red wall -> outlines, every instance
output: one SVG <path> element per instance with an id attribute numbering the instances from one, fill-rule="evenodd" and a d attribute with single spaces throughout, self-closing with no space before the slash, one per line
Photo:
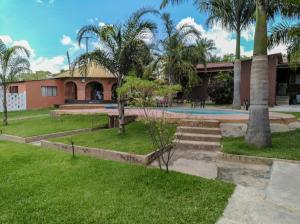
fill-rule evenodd
<path id="1" fill-rule="evenodd" d="M 72 79 L 52 79 L 46 80 L 28 81 L 11 84 L 11 86 L 18 86 L 19 93 L 26 92 L 26 99 L 27 109 L 38 109 L 42 108 L 51 107 L 56 104 L 64 104 L 66 99 L 68 98 L 68 91 L 65 87 L 65 84 L 71 81 L 75 83 L 77 87 L 77 100 L 88 100 L 90 97 L 90 92 L 86 93 L 87 85 L 91 82 L 98 82 L 102 84 L 103 88 L 103 92 L 104 100 L 108 101 L 112 100 L 112 86 L 116 83 L 115 79 L 91 79 L 87 78 L 83 81 L 84 80 L 77 78 Z M 41 86 L 57 86 L 57 96 L 42 96 Z"/>
<path id="2" fill-rule="evenodd" d="M 54 79 L 50 80 L 30 81 L 26 82 L 27 109 L 38 109 L 42 108 L 51 107 L 55 104 L 63 104 L 64 102 L 64 82 L 61 80 L 57 80 Z M 42 96 L 41 86 L 56 86 L 57 88 L 57 96 Z"/>
<path id="3" fill-rule="evenodd" d="M 273 107 L 276 103 L 276 90 L 277 74 L 278 56 L 276 55 L 273 55 L 269 56 L 268 70 L 269 70 L 268 74 L 269 78 L 269 105 Z M 250 80 L 251 68 L 252 60 L 242 61 L 241 81 L 241 102 L 244 102 L 244 98 L 250 100 Z"/>
<path id="4" fill-rule="evenodd" d="M 86 91 L 87 85 L 91 82 L 97 82 L 103 85 L 103 93 L 105 102 L 106 101 L 110 101 L 112 98 L 112 94 L 111 89 L 112 91 L 112 86 L 116 83 L 115 79 L 96 79 L 86 78 L 83 83 L 82 79 L 68 79 L 64 80 L 64 83 L 67 83 L 71 81 L 75 83 L 77 87 L 77 100 L 88 100 L 90 99 L 90 95 L 89 91 Z"/>

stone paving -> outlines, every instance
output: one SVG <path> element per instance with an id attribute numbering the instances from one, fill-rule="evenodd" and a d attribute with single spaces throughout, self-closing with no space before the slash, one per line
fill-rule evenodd
<path id="1" fill-rule="evenodd" d="M 200 150 L 188 150 L 177 148 L 170 164 L 170 170 L 172 170 L 188 174 L 213 179 L 219 179 L 237 184 L 235 191 L 230 200 L 227 207 L 224 212 L 223 216 L 219 219 L 218 224 L 300 224 L 300 164 L 295 164 L 275 161 L 272 165 L 250 164 L 235 162 L 222 161 L 217 159 L 218 152 L 212 152 Z M 154 167 L 157 164 L 153 163 Z"/>

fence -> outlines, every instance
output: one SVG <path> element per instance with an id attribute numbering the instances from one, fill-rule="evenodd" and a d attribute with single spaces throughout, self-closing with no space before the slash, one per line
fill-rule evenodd
<path id="1" fill-rule="evenodd" d="M 26 92 L 22 93 L 7 93 L 7 105 L 8 111 L 15 111 L 26 110 Z M 3 112 L 3 94 L 1 91 L 0 96 L 0 112 Z"/>

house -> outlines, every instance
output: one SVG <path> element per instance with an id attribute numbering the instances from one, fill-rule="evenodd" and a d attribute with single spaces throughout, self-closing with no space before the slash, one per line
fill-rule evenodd
<path id="1" fill-rule="evenodd" d="M 42 108 L 51 107 L 55 105 L 69 104 L 104 103 L 110 103 L 116 101 L 116 92 L 117 82 L 115 76 L 105 69 L 98 66 L 90 66 L 88 69 L 88 75 L 84 77 L 80 74 L 79 70 L 75 69 L 73 75 L 68 71 L 63 72 L 51 79 L 31 81 L 22 81 L 13 83 L 9 86 L 8 93 L 8 100 L 9 110 L 35 109 Z M 268 68 L 269 82 L 269 106 L 292 104 L 300 103 L 300 66 L 294 70 L 289 67 L 287 63 L 283 62 L 282 54 L 269 55 L 269 64 Z M 208 63 L 206 68 L 202 65 L 197 66 L 198 73 L 202 80 L 201 85 L 193 89 L 193 98 L 204 99 L 208 99 L 208 89 L 209 83 L 213 76 L 221 72 L 228 72 L 233 74 L 234 64 L 231 62 L 222 62 L 218 63 Z M 250 100 L 250 82 L 251 66 L 252 60 L 242 60 L 241 83 L 240 87 L 241 93 L 241 103 L 246 99 Z"/>
<path id="2" fill-rule="evenodd" d="M 268 65 L 269 87 L 269 106 L 282 105 L 295 104 L 300 103 L 300 65 L 295 69 L 291 69 L 288 64 L 289 63 L 284 62 L 281 54 L 275 54 L 267 56 L 269 60 Z M 199 94 L 198 98 L 206 99 L 208 96 L 207 91 L 209 83 L 212 77 L 221 72 L 228 72 L 233 74 L 234 64 L 230 62 L 228 63 L 220 62 L 222 63 L 208 63 L 206 68 L 202 65 L 198 65 L 197 68 L 198 73 L 202 80 L 202 84 L 196 88 L 195 92 Z M 242 61 L 241 81 L 240 88 L 241 98 L 241 102 L 244 102 L 245 99 L 250 100 L 250 80 L 252 59 Z"/>
<path id="3" fill-rule="evenodd" d="M 22 81 L 10 84 L 8 90 L 8 95 L 13 96 L 19 94 L 26 94 L 26 109 L 36 109 L 50 107 L 67 103 L 106 103 L 116 101 L 116 89 L 117 85 L 115 76 L 103 68 L 96 66 L 90 66 L 88 69 L 88 75 L 84 78 L 76 68 L 72 76 L 69 71 L 62 72 L 53 78 L 44 80 Z"/>

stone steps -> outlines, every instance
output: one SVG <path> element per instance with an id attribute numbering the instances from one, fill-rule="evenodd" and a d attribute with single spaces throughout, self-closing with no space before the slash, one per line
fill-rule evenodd
<path id="1" fill-rule="evenodd" d="M 180 121 L 180 126 L 193 127 L 198 127 L 215 128 L 219 128 L 220 124 L 220 122 L 216 120 L 196 120 L 188 119 L 184 119 Z"/>
<path id="2" fill-rule="evenodd" d="M 220 142 L 221 138 L 222 138 L 221 135 L 203 134 L 188 133 L 182 132 L 184 133 L 177 132 L 176 135 L 176 139 L 182 140 L 199 141 L 216 142 Z"/>
<path id="3" fill-rule="evenodd" d="M 220 128 L 215 128 L 199 127 L 190 127 L 184 126 L 180 126 L 177 128 L 177 132 L 182 133 L 187 133 L 202 134 L 219 135 L 221 134 Z"/>
<path id="4" fill-rule="evenodd" d="M 176 148 L 178 148 L 186 150 L 203 150 L 212 151 L 216 151 L 220 150 L 221 144 L 217 142 L 200 141 L 182 140 L 175 140 L 174 143 Z"/>
<path id="5" fill-rule="evenodd" d="M 199 120 L 185 119 L 180 121 L 180 125 L 177 129 L 176 138 L 174 142 L 176 149 L 191 150 L 217 151 L 219 151 L 221 146 L 220 144 L 221 136 L 220 125 L 219 121 L 215 120 Z"/>

